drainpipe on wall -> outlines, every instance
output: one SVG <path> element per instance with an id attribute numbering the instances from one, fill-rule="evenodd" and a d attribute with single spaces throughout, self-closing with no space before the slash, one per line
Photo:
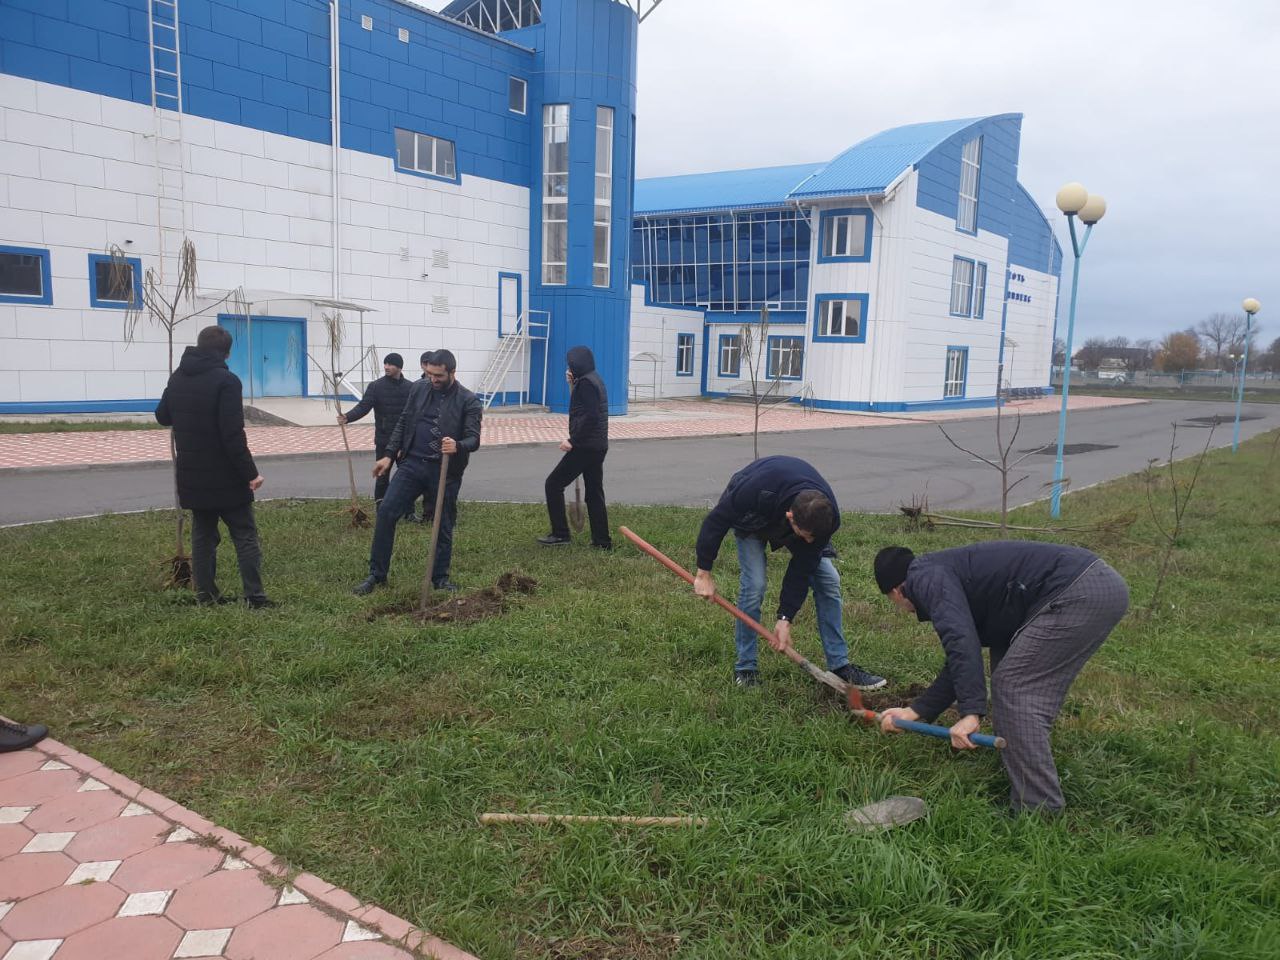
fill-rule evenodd
<path id="1" fill-rule="evenodd" d="M 337 301 L 341 296 L 340 267 L 341 243 L 340 218 L 340 58 L 339 27 L 340 17 L 338 0 L 329 0 L 331 55 L 331 185 L 332 203 L 331 222 L 332 238 L 331 297 Z M 363 312 L 360 316 L 360 341 L 361 357 L 364 356 Z"/>

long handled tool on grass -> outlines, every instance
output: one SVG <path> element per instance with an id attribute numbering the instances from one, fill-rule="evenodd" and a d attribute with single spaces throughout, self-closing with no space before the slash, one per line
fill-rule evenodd
<path id="1" fill-rule="evenodd" d="M 694 583 L 694 576 L 626 527 L 622 525 L 619 532 L 637 547 L 690 584 Z M 791 647 L 785 647 L 780 651 L 816 680 L 843 694 L 847 685 L 832 673 L 820 669 Z M 709 599 L 731 614 L 771 644 L 777 641 L 773 633 L 717 593 Z"/>
<path id="2" fill-rule="evenodd" d="M 427 565 L 420 592 L 420 608 L 424 610 L 427 608 L 432 586 L 432 581 L 442 517 L 447 473 L 451 454 L 442 453 L 440 469 L 428 555 Z"/>
<path id="3" fill-rule="evenodd" d="M 581 491 L 581 478 L 575 478 L 574 485 L 574 502 L 568 507 L 568 518 L 570 525 L 574 532 L 582 532 L 585 526 L 585 521 Z"/>
<path id="4" fill-rule="evenodd" d="M 902 730 L 946 740 L 950 740 L 950 730 L 943 726 L 899 718 L 894 718 L 894 726 Z M 846 696 L 849 709 L 865 722 L 874 723 L 879 722 L 880 714 L 864 707 L 860 692 L 857 687 L 848 684 Z M 979 733 L 972 733 L 969 739 L 977 745 L 994 749 L 1003 749 L 1006 745 L 1006 740 L 1002 737 Z"/>

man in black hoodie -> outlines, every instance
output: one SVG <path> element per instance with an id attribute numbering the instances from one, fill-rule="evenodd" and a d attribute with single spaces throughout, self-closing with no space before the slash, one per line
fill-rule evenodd
<path id="1" fill-rule="evenodd" d="M 408 380 L 402 376 L 403 360 L 400 354 L 392 352 L 384 358 L 384 376 L 368 384 L 360 401 L 346 412 L 337 414 L 338 423 L 344 424 L 360 420 L 372 410 L 375 417 L 375 460 L 381 460 L 386 454 L 387 443 L 407 401 L 410 385 Z M 374 499 L 376 505 L 380 505 L 385 496 L 390 479 L 388 472 L 375 478 Z"/>
<path id="2" fill-rule="evenodd" d="M 828 669 L 847 683 L 866 690 L 881 688 L 887 681 L 848 661 L 848 647 L 842 630 L 842 599 L 840 575 L 831 559 L 836 555 L 829 541 L 841 522 L 833 491 L 813 466 L 795 457 L 773 456 L 753 461 L 732 477 L 715 508 L 704 519 L 697 541 L 697 572 L 694 586 L 695 594 L 710 599 L 717 592 L 711 570 L 724 537 L 731 528 L 737 542 L 740 573 L 738 608 L 758 621 L 766 587 L 767 549 L 787 548 L 791 555 L 782 584 L 774 632 L 778 650 L 791 646 L 790 625 L 812 586 L 818 626 Z M 734 681 L 740 688 L 759 685 L 756 633 L 739 622 L 734 633 L 737 649 Z"/>
<path id="3" fill-rule="evenodd" d="M 187 347 L 155 411 L 157 422 L 172 428 L 176 454 L 176 478 L 180 507 L 192 510 L 192 568 L 197 600 L 205 604 L 223 602 L 216 583 L 216 552 L 220 539 L 218 521 L 225 523 L 234 543 L 246 604 L 255 608 L 275 606 L 264 594 L 260 576 L 261 552 L 253 509 L 254 493 L 264 482 L 248 449 L 244 426 L 241 382 L 226 366 L 232 343 L 231 334 L 220 326 L 202 328 L 195 347 Z"/>
<path id="4" fill-rule="evenodd" d="M 449 578 L 458 493 L 470 454 L 480 447 L 483 406 L 477 397 L 455 380 L 456 360 L 451 351 L 443 349 L 434 352 L 426 362 L 426 378 L 412 383 L 406 405 L 389 439 L 385 456 L 375 463 L 374 476 L 388 472 L 394 462 L 399 464 L 377 516 L 367 578 L 352 590 L 356 595 L 365 595 L 385 584 L 389 573 L 397 523 L 419 496 L 426 496 L 433 505 L 438 490 L 442 455 L 449 454 L 438 545 L 431 576 L 435 588 L 450 591 L 458 589 Z"/>
<path id="5" fill-rule="evenodd" d="M 1055 814 L 1065 803 L 1050 746 L 1050 728 L 1075 677 L 1123 616 L 1128 606 L 1128 587 L 1118 573 L 1092 552 L 1078 547 L 1027 541 L 994 541 L 916 556 L 907 547 L 886 547 L 875 556 L 874 572 L 878 587 L 901 610 L 933 625 L 947 654 L 944 666 L 930 687 L 909 706 L 882 711 L 882 730 L 897 733 L 893 718 L 930 721 L 954 703 L 961 717 L 950 729 L 953 747 L 973 750 L 971 737 L 988 711 L 982 647 L 990 648 L 991 704 L 995 729 L 1008 743 L 1000 754 L 1011 783 L 1011 802 L 1015 811 L 1039 809 Z"/>
<path id="6" fill-rule="evenodd" d="M 608 450 L 608 403 L 606 386 L 596 371 L 592 352 L 587 346 L 575 346 L 568 351 L 566 377 L 571 389 L 569 416 L 569 438 L 560 442 L 559 447 L 564 455 L 545 481 L 545 493 L 551 528 L 550 534 L 537 540 L 544 546 L 568 545 L 571 539 L 564 501 L 564 490 L 580 474 L 584 480 L 585 498 L 591 530 L 591 547 L 611 551 L 612 545 L 603 486 L 603 463 Z"/>

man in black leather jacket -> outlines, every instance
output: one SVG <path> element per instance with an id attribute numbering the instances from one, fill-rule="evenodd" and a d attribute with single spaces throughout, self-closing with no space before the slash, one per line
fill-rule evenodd
<path id="1" fill-rule="evenodd" d="M 611 551 L 612 544 L 603 485 L 603 463 L 608 451 L 608 401 L 606 387 L 595 368 L 593 353 L 587 346 L 576 346 L 568 350 L 566 378 L 571 388 L 568 439 L 560 442 L 559 448 L 564 454 L 545 482 L 545 493 L 551 528 L 550 534 L 537 540 L 544 546 L 568 545 L 571 540 L 564 502 L 564 489 L 580 474 L 584 480 L 585 498 L 591 529 L 591 547 Z"/>
<path id="2" fill-rule="evenodd" d="M 345 413 L 339 413 L 336 418 L 341 425 L 357 421 L 373 411 L 375 419 L 375 459 L 380 460 L 387 455 L 387 443 L 408 399 L 410 383 L 402 374 L 403 360 L 400 354 L 392 352 L 384 358 L 384 376 L 368 384 L 360 401 Z M 389 472 L 384 472 L 375 479 L 374 498 L 376 505 L 380 505 L 386 494 L 390 479 Z"/>
<path id="3" fill-rule="evenodd" d="M 416 497 L 424 495 L 433 503 L 438 489 L 442 453 L 451 455 L 446 478 L 438 547 L 430 578 L 437 589 L 456 590 L 449 578 L 458 493 L 470 454 L 479 448 L 483 407 L 477 397 L 455 380 L 456 359 L 449 350 L 437 350 L 426 363 L 427 378 L 413 383 L 404 409 L 387 443 L 387 454 L 374 465 L 375 477 L 390 471 L 393 461 L 399 464 L 377 516 L 367 579 L 353 589 L 362 596 L 385 584 L 389 572 L 397 522 L 410 509 Z"/>

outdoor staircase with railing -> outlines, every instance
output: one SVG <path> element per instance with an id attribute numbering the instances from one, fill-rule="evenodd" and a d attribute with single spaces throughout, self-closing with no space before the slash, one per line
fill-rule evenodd
<path id="1" fill-rule="evenodd" d="M 520 393 L 520 404 L 529 403 L 530 368 L 533 341 L 549 342 L 550 315 L 546 311 L 530 310 L 527 315 L 521 315 L 517 320 L 514 332 L 499 336 L 497 345 L 479 381 L 475 392 L 487 410 L 498 397 L 506 393 L 504 388 L 514 369 L 521 372 Z M 543 391 L 542 402 L 545 406 L 546 353 L 544 348 Z"/>

